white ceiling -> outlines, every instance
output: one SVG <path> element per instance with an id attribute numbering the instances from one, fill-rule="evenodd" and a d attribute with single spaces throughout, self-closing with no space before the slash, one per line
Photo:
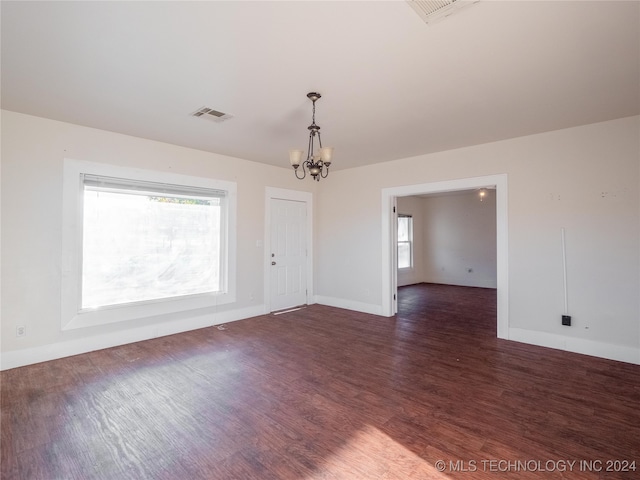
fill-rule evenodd
<path id="1" fill-rule="evenodd" d="M 497 1 L 483 0 L 438 23 L 427 26 L 404 1 L 269 2 L 1 2 L 2 108 L 10 110 L 286 167 L 289 147 L 306 148 L 312 106 L 306 92 L 319 91 L 324 97 L 317 102 L 317 122 L 322 128 L 324 145 L 336 147 L 332 169 L 347 168 L 639 114 L 640 110 L 640 1 Z M 204 105 L 234 116 L 221 124 L 189 115 Z"/>

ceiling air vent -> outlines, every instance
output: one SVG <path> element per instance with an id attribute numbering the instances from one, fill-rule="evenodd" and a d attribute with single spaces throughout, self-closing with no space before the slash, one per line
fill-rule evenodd
<path id="1" fill-rule="evenodd" d="M 407 0 L 407 2 L 420 17 L 428 24 L 441 20 L 465 7 L 478 2 L 480 0 Z"/>
<path id="2" fill-rule="evenodd" d="M 221 122 L 233 117 L 231 115 L 223 113 L 207 107 L 203 107 L 190 115 L 197 117 L 201 117 L 209 119 L 214 121 Z"/>

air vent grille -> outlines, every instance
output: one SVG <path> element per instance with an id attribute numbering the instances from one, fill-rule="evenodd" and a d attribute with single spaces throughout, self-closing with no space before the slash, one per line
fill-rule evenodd
<path id="1" fill-rule="evenodd" d="M 407 0 L 407 2 L 420 17 L 428 24 L 444 18 L 464 7 L 478 2 L 480 0 Z"/>
<path id="2" fill-rule="evenodd" d="M 192 116 L 197 117 L 201 117 L 220 122 L 232 118 L 232 116 L 228 114 L 218 111 L 208 107 L 202 107 L 196 111 L 191 114 Z"/>

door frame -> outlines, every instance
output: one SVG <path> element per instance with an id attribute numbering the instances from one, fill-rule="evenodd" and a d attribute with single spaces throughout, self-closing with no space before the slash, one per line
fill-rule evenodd
<path id="1" fill-rule="evenodd" d="M 395 216 L 393 209 L 398 197 L 465 190 L 496 186 L 496 217 L 497 283 L 497 338 L 509 339 L 508 270 L 508 205 L 507 174 L 492 175 L 413 185 L 386 188 L 382 189 L 382 316 L 393 316 L 397 309 L 397 269 L 394 269 L 394 251 L 396 247 L 396 241 L 392 236 L 394 231 L 393 222 Z"/>
<path id="2" fill-rule="evenodd" d="M 271 313 L 271 274 L 270 270 L 271 262 L 271 200 L 277 199 L 301 202 L 306 203 L 306 238 L 307 260 L 306 269 L 307 273 L 306 277 L 306 304 L 312 304 L 314 296 L 313 283 L 313 194 L 309 192 L 271 187 L 265 187 L 265 220 L 264 243 L 264 311 L 265 314 Z"/>

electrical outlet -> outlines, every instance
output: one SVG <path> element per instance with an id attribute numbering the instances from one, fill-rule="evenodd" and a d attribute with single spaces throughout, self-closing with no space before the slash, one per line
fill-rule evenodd
<path id="1" fill-rule="evenodd" d="M 569 315 L 562 315 L 562 325 L 567 326 L 571 326 L 571 316 Z"/>
<path id="2" fill-rule="evenodd" d="M 24 326 L 17 326 L 16 329 L 16 337 L 22 337 L 26 335 L 26 327 Z"/>

